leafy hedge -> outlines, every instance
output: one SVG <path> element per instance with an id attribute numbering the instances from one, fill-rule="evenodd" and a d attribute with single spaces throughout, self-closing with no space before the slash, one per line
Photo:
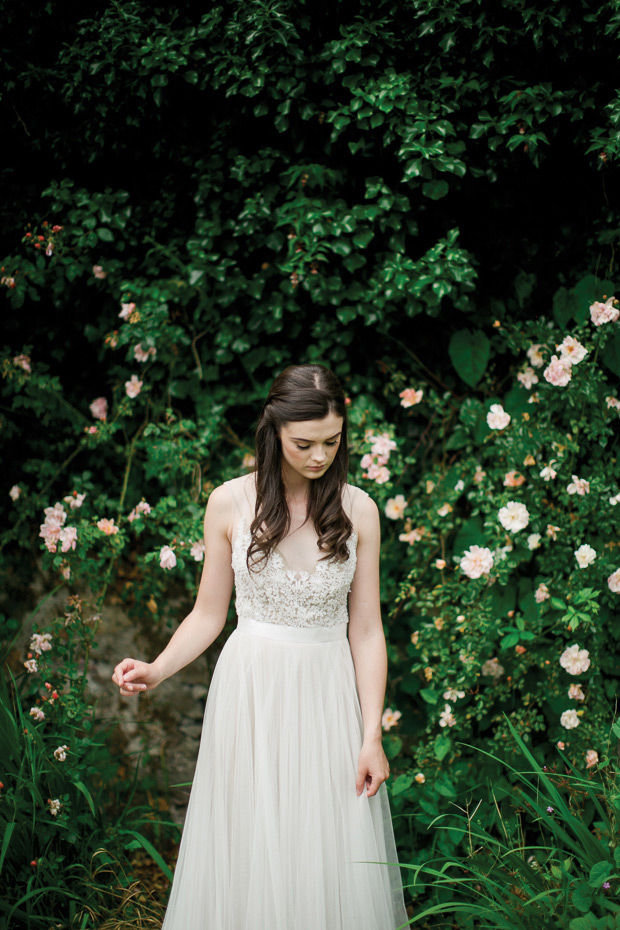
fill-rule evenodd
<path id="1" fill-rule="evenodd" d="M 603 765 L 616 685 L 614 595 L 606 580 L 617 566 L 613 498 L 617 491 L 617 409 L 606 405 L 620 371 L 618 321 L 595 327 L 588 308 L 614 295 L 619 98 L 599 62 L 615 60 L 619 21 L 615 3 L 484 3 L 480 0 L 338 3 L 327 10 L 288 0 L 170 7 L 102 1 L 90 17 L 16 6 L 8 10 L 5 34 L 21 35 L 20 48 L 0 57 L 9 166 L 0 179 L 0 297 L 5 303 L 2 432 L 5 453 L 3 634 L 8 650 L 24 610 L 24 584 L 43 553 L 49 586 L 89 583 L 96 612 L 114 587 L 132 617 L 161 629 L 179 620 L 178 605 L 191 604 L 199 575 L 201 518 L 211 487 L 246 467 L 257 408 L 275 372 L 291 362 L 320 360 L 339 372 L 351 398 L 356 482 L 370 489 L 385 512 L 384 590 L 391 673 L 387 742 L 396 773 L 392 791 L 402 856 L 414 862 L 456 847 L 460 835 L 427 833 L 439 803 L 479 790 L 487 771 L 457 744 L 457 737 L 508 754 L 503 709 L 542 759 L 559 740 L 580 766 L 591 749 Z M 548 383 L 541 373 L 567 335 L 587 349 L 566 386 Z M 557 661 L 572 643 L 590 653 L 583 703 L 566 695 L 571 678 Z M 455 561 L 473 544 L 494 552 L 492 573 L 469 580 Z M 521 379 L 526 350 L 542 345 L 535 404 Z M 528 509 L 528 529 L 509 532 L 497 515 L 511 501 Z M 501 431 L 486 423 L 492 404 L 501 404 L 512 419 Z M 595 562 L 581 569 L 572 554 L 583 544 L 596 550 Z M 35 680 L 11 657 L 24 697 Z M 579 726 L 566 733 L 558 718 L 576 708 Z M 494 657 L 505 672 L 492 679 L 479 672 Z M 557 478 L 540 477 L 553 459 Z M 522 543 L 539 532 L 537 549 Z M 551 597 L 537 601 L 543 583 Z"/>

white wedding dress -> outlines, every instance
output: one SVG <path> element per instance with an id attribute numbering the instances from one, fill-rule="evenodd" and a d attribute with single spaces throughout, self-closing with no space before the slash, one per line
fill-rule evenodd
<path id="1" fill-rule="evenodd" d="M 314 527 L 304 524 L 288 534 L 262 570 L 250 573 L 245 562 L 256 499 L 252 475 L 226 482 L 234 512 L 232 555 L 238 624 L 223 647 L 210 682 L 198 757 L 172 889 L 162 930 L 390 930 L 408 924 L 385 784 L 374 797 L 357 796 L 355 784 L 362 736 L 362 719 L 347 631 L 347 597 L 356 567 L 356 533 L 349 540 L 350 557 L 347 562 L 320 561 Z M 366 505 L 366 493 L 348 485 L 342 499 L 355 528 L 358 509 Z"/>

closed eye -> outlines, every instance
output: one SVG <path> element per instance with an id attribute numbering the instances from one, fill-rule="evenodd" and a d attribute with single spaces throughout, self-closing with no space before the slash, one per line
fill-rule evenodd
<path id="1" fill-rule="evenodd" d="M 306 450 L 310 448 L 309 444 L 304 446 L 297 444 L 296 443 L 296 447 L 300 450 Z M 328 446 L 333 446 L 337 445 L 339 440 L 335 440 L 333 441 L 327 441 L 325 444 Z"/>

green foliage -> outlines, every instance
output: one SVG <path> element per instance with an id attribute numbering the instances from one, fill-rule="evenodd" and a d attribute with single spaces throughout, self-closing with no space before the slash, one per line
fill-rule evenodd
<path id="1" fill-rule="evenodd" d="M 462 836 L 468 854 L 461 862 L 439 857 L 411 869 L 411 888 L 416 897 L 430 888 L 441 902 L 418 910 L 413 924 L 434 915 L 453 915 L 460 927 L 493 930 L 536 930 L 552 926 L 568 930 L 613 930 L 618 920 L 617 888 L 620 880 L 620 851 L 617 823 L 618 791 L 618 769 L 613 759 L 602 759 L 598 777 L 577 769 L 560 753 L 562 772 L 558 772 L 558 764 L 542 767 L 511 724 L 511 736 L 519 751 L 520 769 L 507 765 L 505 761 L 481 750 L 482 762 L 490 758 L 502 775 L 488 785 L 488 800 L 482 797 L 457 813 L 442 814 L 432 823 L 435 829 Z"/>
<path id="2" fill-rule="evenodd" d="M 620 339 L 616 322 L 592 329 L 589 306 L 613 295 L 619 226 L 616 219 L 619 100 L 602 63 L 616 60 L 619 19 L 616 2 L 408 0 L 309 7 L 301 0 L 168 5 L 108 1 L 87 13 L 12 5 L 6 12 L 4 34 L 20 36 L 19 51 L 0 56 L 6 169 L 0 178 L 0 285 L 6 345 L 0 352 L 5 491 L 3 499 L 4 636 L 13 637 L 29 577 L 42 564 L 50 585 L 90 586 L 98 610 L 112 591 L 140 623 L 170 628 L 191 603 L 199 581 L 203 513 L 211 488 L 247 467 L 255 416 L 272 376 L 290 362 L 321 361 L 341 375 L 351 399 L 353 480 L 369 488 L 382 507 L 403 495 L 406 524 L 387 520 L 383 551 L 385 617 L 390 647 L 389 702 L 403 714 L 384 739 L 395 775 L 392 792 L 402 853 L 413 862 L 430 857 L 433 843 L 452 854 L 462 840 L 457 831 L 429 841 L 425 828 L 448 802 L 462 798 L 477 775 L 473 757 L 457 747 L 452 726 L 438 726 L 450 687 L 468 695 L 451 703 L 460 736 L 503 755 L 509 740 L 503 710 L 541 757 L 561 738 L 575 762 L 606 733 L 617 682 L 614 598 L 605 576 L 617 565 L 612 497 L 617 491 L 617 410 L 604 404 L 620 371 Z M 540 342 L 546 362 L 566 334 L 577 336 L 589 350 L 566 389 L 539 380 L 537 404 L 514 375 L 524 349 Z M 584 705 L 569 702 L 557 656 L 578 636 L 592 656 Z M 496 512 L 509 500 L 524 501 L 542 544 L 535 550 L 503 531 Z M 474 544 L 501 551 L 491 578 L 465 579 L 455 560 Z M 47 507 L 62 506 L 64 536 L 39 538 Z M 486 425 L 491 405 L 501 402 L 512 420 L 500 433 Z M 598 553 L 592 566 L 577 569 L 573 551 L 586 540 Z M 371 448 L 383 433 L 397 444 L 386 465 Z M 569 706 L 581 713 L 569 741 L 558 719 Z M 589 495 L 568 494 L 572 473 L 590 480 Z M 497 680 L 478 673 L 492 656 L 506 669 Z M 397 396 L 415 385 L 424 398 L 403 409 Z M 528 476 L 519 489 L 502 483 L 512 470 Z M 559 477 L 545 482 L 539 471 L 553 459 Z M 177 564 L 161 568 L 163 547 L 171 549 Z M 542 582 L 552 598 L 535 599 Z"/>
<path id="3" fill-rule="evenodd" d="M 25 672 L 0 678 L 0 753 L 1 763 L 0 812 L 0 928 L 49 928 L 50 914 L 64 919 L 63 926 L 96 927 L 96 900 L 129 886 L 130 851 L 141 847 L 147 850 L 170 879 L 171 871 L 144 832 L 144 824 L 153 825 L 153 812 L 145 805 L 131 804 L 136 785 L 122 786 L 121 761 L 112 749 L 112 733 L 108 725 L 99 720 L 86 695 L 88 663 L 99 620 L 77 596 L 70 596 L 65 614 L 54 619 L 45 632 L 33 629 Z M 114 864 L 117 880 L 111 886 L 105 871 L 105 865 Z M 118 806 L 119 795 L 124 795 L 122 808 Z"/>

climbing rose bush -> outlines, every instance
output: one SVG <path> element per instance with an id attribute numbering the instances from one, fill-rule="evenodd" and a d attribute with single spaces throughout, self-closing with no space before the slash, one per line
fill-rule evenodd
<path id="1" fill-rule="evenodd" d="M 358 482 L 377 499 L 386 517 L 383 542 L 389 588 L 390 707 L 403 713 L 384 739 L 399 774 L 391 789 L 396 811 L 412 817 L 422 832 L 441 810 L 442 798 L 455 800 L 479 777 L 480 761 L 465 744 L 477 744 L 483 732 L 485 750 L 510 754 L 509 719 L 545 764 L 560 746 L 579 769 L 605 764 L 620 672 L 618 613 L 620 606 L 620 547 L 618 540 L 620 469 L 616 452 L 620 435 L 617 383 L 620 337 L 616 299 L 607 298 L 582 309 L 568 332 L 553 319 L 539 318 L 518 329 L 503 325 L 495 338 L 508 359 L 509 375 L 497 381 L 489 371 L 475 393 L 464 399 L 416 376 L 425 402 L 407 407 L 408 394 L 399 386 L 412 377 L 393 368 L 391 406 L 382 413 L 365 398 L 353 403 L 359 420 Z M 418 444 L 431 419 L 443 424 L 441 453 L 421 458 Z M 389 448 L 372 445 L 380 435 L 392 438 Z M 387 479 L 377 468 L 387 466 L 386 453 L 391 467 Z M 444 835 L 437 840 L 448 850 L 452 840 Z"/>

